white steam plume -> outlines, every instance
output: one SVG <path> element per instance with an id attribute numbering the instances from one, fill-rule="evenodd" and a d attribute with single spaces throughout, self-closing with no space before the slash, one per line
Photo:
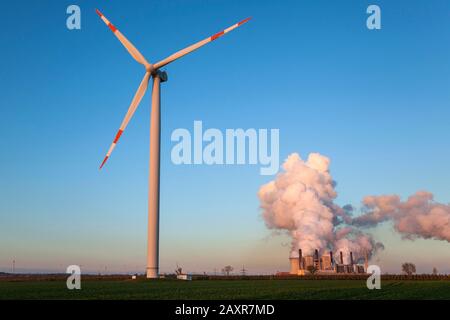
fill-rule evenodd
<path id="1" fill-rule="evenodd" d="M 353 219 L 353 225 L 360 226 L 372 227 L 384 221 L 392 220 L 395 230 L 401 234 L 404 238 L 411 239 L 419 238 L 443 240 L 450 242 L 450 206 L 448 205 L 437 203 L 433 201 L 433 194 L 425 191 L 419 191 L 402 203 L 399 196 L 395 195 L 369 196 L 363 198 L 364 214 Z"/>
<path id="2" fill-rule="evenodd" d="M 258 193 L 262 210 L 262 215 L 268 228 L 287 231 L 292 238 L 291 251 L 291 256 L 296 256 L 299 248 L 306 254 L 312 254 L 316 248 L 321 251 L 330 250 L 337 254 L 340 250 L 344 253 L 354 252 L 355 260 L 363 258 L 366 254 L 370 256 L 378 249 L 382 248 L 382 244 L 376 243 L 371 236 L 360 231 L 354 227 L 348 225 L 352 220 L 347 211 L 351 210 L 350 205 L 342 208 L 333 203 L 337 195 L 334 182 L 329 171 L 329 159 L 317 153 L 310 154 L 307 161 L 303 161 L 297 153 L 292 153 L 283 164 L 283 171 L 272 181 L 262 186 Z"/>

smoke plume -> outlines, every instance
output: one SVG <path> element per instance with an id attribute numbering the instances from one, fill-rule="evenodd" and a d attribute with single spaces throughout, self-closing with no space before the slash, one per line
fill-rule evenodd
<path id="1" fill-rule="evenodd" d="M 355 259 L 362 259 L 366 254 L 370 256 L 378 249 L 382 248 L 382 244 L 375 242 L 370 235 L 362 232 L 351 225 L 352 219 L 349 213 L 353 210 L 351 206 L 340 207 L 333 202 L 337 195 L 335 188 L 336 184 L 329 172 L 330 159 L 316 153 L 310 154 L 306 162 L 296 153 L 292 153 L 282 165 L 283 170 L 274 180 L 262 186 L 258 192 L 263 218 L 268 228 L 287 231 L 292 238 L 291 249 L 291 256 L 296 256 L 299 248 L 306 254 L 312 254 L 315 249 L 323 250 L 332 250 L 336 253 L 340 251 L 348 254 L 351 250 L 355 255 Z"/>
<path id="2" fill-rule="evenodd" d="M 395 195 L 368 196 L 363 199 L 363 208 L 364 214 L 354 219 L 353 224 L 357 226 L 373 227 L 382 222 L 387 221 L 392 221 L 395 230 L 400 233 L 403 237 L 412 240 L 418 238 L 444 240 L 450 242 L 450 206 L 434 202 L 432 194 L 426 191 L 419 191 L 402 203 L 399 196 Z"/>
<path id="3" fill-rule="evenodd" d="M 292 153 L 285 161 L 282 167 L 282 172 L 272 181 L 262 186 L 258 193 L 263 218 L 268 229 L 281 230 L 287 231 L 292 240 L 291 247 L 291 256 L 296 256 L 299 248 L 306 254 L 311 255 L 315 249 L 323 250 L 331 250 L 336 254 L 341 251 L 348 257 L 350 250 L 354 255 L 356 260 L 362 259 L 366 255 L 371 256 L 378 250 L 384 248 L 382 244 L 375 242 L 371 235 L 361 231 L 365 228 L 373 227 L 385 221 L 392 221 L 394 229 L 401 234 L 404 238 L 412 240 L 418 238 L 444 240 L 450 242 L 450 205 L 433 202 L 433 194 L 425 191 L 419 191 L 403 202 L 398 195 L 367 196 L 363 199 L 362 215 L 353 218 L 354 208 L 350 205 L 341 207 L 333 202 L 337 195 L 335 188 L 336 184 L 329 172 L 330 159 L 317 153 L 310 154 L 306 162 L 296 153 Z"/>

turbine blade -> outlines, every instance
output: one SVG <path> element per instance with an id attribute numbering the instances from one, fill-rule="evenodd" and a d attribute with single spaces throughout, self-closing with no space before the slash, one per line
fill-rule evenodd
<path id="1" fill-rule="evenodd" d="M 116 27 L 97 9 L 96 8 L 96 12 L 100 17 L 103 21 L 110 29 L 119 40 L 122 44 L 136 61 L 144 65 L 147 69 L 150 65 L 141 53 L 134 46 Z"/>
<path id="2" fill-rule="evenodd" d="M 175 53 L 161 61 L 155 64 L 154 67 L 156 69 L 160 68 L 186 55 L 194 51 L 208 43 L 215 40 L 225 34 L 235 29 L 248 21 L 252 18 L 248 18 L 243 20 L 233 25 L 228 28 L 209 37 L 205 39 L 183 49 Z"/>
<path id="3" fill-rule="evenodd" d="M 122 122 L 120 127 L 108 151 L 103 161 L 100 166 L 100 170 L 102 168 L 110 156 L 122 134 L 131 119 L 147 89 L 150 73 L 146 72 L 145 76 L 141 82 L 128 110 L 125 117 Z"/>

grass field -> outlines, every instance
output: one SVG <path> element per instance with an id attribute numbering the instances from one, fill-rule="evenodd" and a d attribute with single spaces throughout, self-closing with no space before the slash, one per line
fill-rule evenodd
<path id="1" fill-rule="evenodd" d="M 180 281 L 166 279 L 154 281 L 138 280 L 87 280 L 82 282 L 82 290 L 67 290 L 65 281 L 58 280 L 52 281 L 30 281 L 12 282 L 6 281 L 0 282 L 0 299 L 204 299 L 208 300 L 217 299 L 293 299 L 297 300 L 310 299 L 450 299 L 450 281 L 382 281 L 382 290 L 367 290 L 365 281 L 355 280 L 214 280 Z"/>

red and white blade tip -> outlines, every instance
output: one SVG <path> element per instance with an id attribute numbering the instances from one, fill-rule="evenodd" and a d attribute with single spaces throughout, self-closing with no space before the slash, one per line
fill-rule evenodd
<path id="1" fill-rule="evenodd" d="M 123 132 L 123 130 L 121 129 L 119 129 L 108 152 L 103 161 L 101 164 L 99 169 L 103 169 L 102 168 L 108 159 L 111 153 L 114 149 L 121 136 Z"/>
<path id="2" fill-rule="evenodd" d="M 251 17 L 249 17 L 245 19 L 239 22 L 238 21 L 238 26 L 239 26 L 247 22 L 253 18 Z"/>
<path id="3" fill-rule="evenodd" d="M 109 157 L 107 156 L 106 156 L 100 166 L 99 169 L 103 169 L 102 168 L 106 162 Z"/>
<path id="4" fill-rule="evenodd" d="M 230 27 L 215 34 L 210 37 L 210 41 L 214 41 L 215 40 L 232 30 L 238 27 L 247 22 L 252 18 L 250 17 L 247 18 L 237 23 Z"/>
<path id="5" fill-rule="evenodd" d="M 99 16 L 107 25 L 114 34 L 117 30 L 117 29 L 103 14 L 97 9 L 96 8 L 96 12 Z"/>

